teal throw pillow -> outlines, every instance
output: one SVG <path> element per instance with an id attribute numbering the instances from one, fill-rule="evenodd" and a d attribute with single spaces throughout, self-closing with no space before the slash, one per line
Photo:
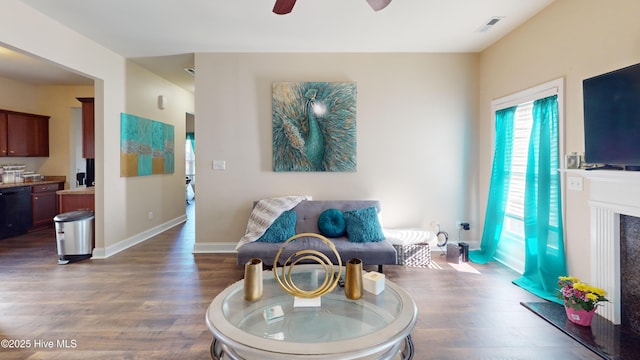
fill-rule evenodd
<path id="1" fill-rule="evenodd" d="M 378 217 L 377 211 L 375 207 L 371 207 L 360 209 L 343 212 L 346 224 L 346 231 L 350 242 L 356 242 L 360 243 L 365 242 L 377 242 L 385 239 Z"/>
<path id="2" fill-rule="evenodd" d="M 338 209 L 331 208 L 326 210 L 321 213 L 318 219 L 318 227 L 321 234 L 327 237 L 333 238 L 343 236 L 346 231 L 346 225 L 344 217 L 343 212 Z"/>
<path id="3" fill-rule="evenodd" d="M 291 210 L 282 213 L 265 232 L 260 238 L 255 241 L 261 242 L 277 243 L 286 241 L 289 238 L 295 235 L 296 215 L 295 211 Z"/>

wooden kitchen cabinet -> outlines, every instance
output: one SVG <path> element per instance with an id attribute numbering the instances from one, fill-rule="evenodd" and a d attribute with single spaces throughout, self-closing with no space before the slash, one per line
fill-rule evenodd
<path id="1" fill-rule="evenodd" d="M 7 114 L 4 112 L 0 112 L 0 156 L 7 156 L 8 150 L 8 145 L 7 118 Z"/>
<path id="2" fill-rule="evenodd" d="M 94 129 L 95 125 L 94 116 L 94 98 L 78 98 L 76 99 L 82 103 L 82 140 L 83 158 L 87 159 L 91 159 L 95 158 L 95 140 Z"/>
<path id="3" fill-rule="evenodd" d="M 32 227 L 37 228 L 51 226 L 53 223 L 53 219 L 59 212 L 56 191 L 63 189 L 63 183 L 53 183 L 47 184 L 35 185 L 31 187 L 32 211 L 33 224 Z"/>
<path id="4" fill-rule="evenodd" d="M 23 113 L 4 110 L 0 110 L 0 156 L 39 157 L 49 157 L 49 117 L 47 116 Z"/>

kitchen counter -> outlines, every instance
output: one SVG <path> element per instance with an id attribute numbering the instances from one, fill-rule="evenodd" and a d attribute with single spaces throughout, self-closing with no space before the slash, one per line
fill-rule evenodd
<path id="1" fill-rule="evenodd" d="M 34 181 L 30 181 L 11 183 L 0 183 L 0 189 L 3 188 L 21 187 L 26 186 L 32 186 L 43 185 L 47 184 L 60 183 L 60 182 L 64 183 L 65 181 L 64 177 L 61 178 L 63 179 L 49 179 Z M 54 178 L 56 177 L 51 177 Z"/>
<path id="2" fill-rule="evenodd" d="M 58 205 L 60 213 L 79 210 L 88 210 L 95 211 L 95 187 L 81 187 L 77 188 L 64 190 L 59 190 L 56 192 L 58 199 Z"/>
<path id="3" fill-rule="evenodd" d="M 57 191 L 56 194 L 61 195 L 94 195 L 95 193 L 95 187 L 91 186 L 93 187 L 81 187 L 72 189 L 62 190 Z"/>

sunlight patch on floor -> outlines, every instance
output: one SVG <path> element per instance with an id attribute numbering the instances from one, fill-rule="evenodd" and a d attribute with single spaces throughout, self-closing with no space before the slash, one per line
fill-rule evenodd
<path id="1" fill-rule="evenodd" d="M 448 264 L 456 270 L 462 272 L 481 274 L 479 271 L 474 268 L 468 263 L 464 263 L 458 264 L 450 263 Z"/>

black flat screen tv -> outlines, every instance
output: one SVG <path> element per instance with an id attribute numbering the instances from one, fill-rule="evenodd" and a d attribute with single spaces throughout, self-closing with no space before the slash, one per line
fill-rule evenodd
<path id="1" fill-rule="evenodd" d="M 585 144 L 585 162 L 591 164 L 610 165 L 624 167 L 630 170 L 640 170 L 640 63 L 628 67 L 583 80 L 584 122 Z"/>

